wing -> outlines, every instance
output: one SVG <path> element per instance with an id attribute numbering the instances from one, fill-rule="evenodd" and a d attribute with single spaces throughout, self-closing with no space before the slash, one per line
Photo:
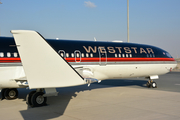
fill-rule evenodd
<path id="1" fill-rule="evenodd" d="M 41 35 L 34 31 L 18 30 L 12 30 L 11 33 L 13 34 L 18 50 L 27 79 L 30 88 L 47 88 L 64 87 L 85 84 L 86 82 L 80 74 L 75 71 L 73 67 L 72 67 L 51 47 Z"/>

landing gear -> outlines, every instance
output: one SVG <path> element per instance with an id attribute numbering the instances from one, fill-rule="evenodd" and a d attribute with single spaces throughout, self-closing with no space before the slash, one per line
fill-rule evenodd
<path id="1" fill-rule="evenodd" d="M 41 92 L 35 92 L 32 96 L 31 100 L 32 106 L 33 107 L 38 107 L 46 105 L 47 97 L 44 97 L 43 94 L 45 93 Z"/>
<path id="2" fill-rule="evenodd" d="M 47 97 L 42 96 L 45 94 L 41 91 L 33 91 L 31 92 L 27 95 L 26 100 L 27 104 L 31 106 L 32 107 L 36 107 L 45 106 L 47 101 Z"/>
<path id="3" fill-rule="evenodd" d="M 5 94 L 6 89 L 2 89 L 1 92 L 1 100 L 5 99 L 4 92 Z"/>
<path id="4" fill-rule="evenodd" d="M 157 88 L 157 86 L 156 82 L 152 81 L 154 80 L 149 80 L 146 85 L 147 85 L 148 88 Z"/>
<path id="5" fill-rule="evenodd" d="M 36 91 L 31 91 L 28 95 L 27 93 L 26 99 L 26 103 L 31 106 L 32 106 L 31 100 L 32 96 Z"/>
<path id="6" fill-rule="evenodd" d="M 9 100 L 16 99 L 18 96 L 18 90 L 15 88 L 10 89 L 6 88 L 7 89 L 2 89 L 1 94 L 2 98 L 1 99 L 7 98 L 5 99 Z"/>

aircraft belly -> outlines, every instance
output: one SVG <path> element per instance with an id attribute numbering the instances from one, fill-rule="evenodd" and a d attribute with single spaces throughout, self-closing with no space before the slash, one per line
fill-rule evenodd
<path id="1" fill-rule="evenodd" d="M 80 67 L 85 68 L 86 68 L 87 71 L 88 67 L 90 71 L 88 72 L 86 72 L 90 75 L 85 77 L 89 78 L 95 78 L 99 80 L 112 79 L 126 78 L 137 77 L 146 77 L 152 75 L 159 75 L 164 74 L 169 72 L 174 68 L 176 67 L 176 64 L 117 64 L 113 65 L 107 65 L 103 66 L 99 65 L 91 65 L 87 66 L 83 65 Z M 76 71 L 79 72 L 82 76 L 82 71 Z"/>
<path id="2" fill-rule="evenodd" d="M 105 65 L 81 65 L 75 66 L 73 65 L 74 68 L 78 67 L 81 69 L 75 69 L 82 77 L 87 78 L 95 78 L 99 80 L 112 79 L 128 78 L 135 77 L 146 77 L 152 75 L 157 75 L 164 74 L 170 71 L 177 66 L 176 65 L 175 63 L 173 64 L 123 64 Z M 0 67 L 0 77 L 1 75 L 0 82 L 0 88 L 14 88 L 27 87 L 25 86 L 20 86 L 17 82 L 16 80 L 20 81 L 24 81 L 26 80 L 25 76 L 26 77 L 22 66 L 11 66 L 7 67 Z M 23 78 L 22 80 L 20 79 Z"/>

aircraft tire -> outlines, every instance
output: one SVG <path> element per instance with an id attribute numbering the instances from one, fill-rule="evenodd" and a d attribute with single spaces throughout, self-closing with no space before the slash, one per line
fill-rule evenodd
<path id="1" fill-rule="evenodd" d="M 31 106 L 32 106 L 31 100 L 32 96 L 36 91 L 31 91 L 28 95 L 27 93 L 26 99 L 26 103 Z"/>
<path id="2" fill-rule="evenodd" d="M 32 106 L 33 107 L 38 107 L 48 105 L 46 103 L 47 101 L 47 97 L 44 97 L 43 94 L 45 93 L 41 92 L 35 92 L 32 96 L 31 100 Z"/>
<path id="3" fill-rule="evenodd" d="M 157 86 L 156 82 L 152 82 L 151 85 L 152 88 L 157 88 Z"/>
<path id="4" fill-rule="evenodd" d="M 157 88 L 157 86 L 156 82 L 149 82 L 151 83 L 147 83 L 147 87 L 150 88 Z"/>
<path id="5" fill-rule="evenodd" d="M 6 88 L 5 88 L 1 90 L 1 100 L 5 99 L 5 91 L 8 89 Z"/>
<path id="6" fill-rule="evenodd" d="M 4 97 L 8 100 L 16 99 L 18 96 L 18 90 L 15 88 L 11 88 L 13 89 L 6 89 L 4 93 Z"/>

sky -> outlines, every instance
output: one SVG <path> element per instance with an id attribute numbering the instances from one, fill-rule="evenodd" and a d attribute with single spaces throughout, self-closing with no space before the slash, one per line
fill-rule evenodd
<path id="1" fill-rule="evenodd" d="M 98 40 L 109 41 L 118 40 L 122 41 L 127 42 L 127 0 L 51 0 L 0 0 L 1 4 L 0 5 L 0 36 L 12 36 L 9 30 L 34 30 L 39 32 L 43 37 L 53 39 L 57 38 L 62 39 L 85 40 L 94 40 L 94 36 Z M 129 0 L 129 30 L 130 42 L 134 43 L 138 43 L 147 44 L 159 47 L 169 52 L 172 56 L 176 58 L 180 58 L 180 0 Z"/>

